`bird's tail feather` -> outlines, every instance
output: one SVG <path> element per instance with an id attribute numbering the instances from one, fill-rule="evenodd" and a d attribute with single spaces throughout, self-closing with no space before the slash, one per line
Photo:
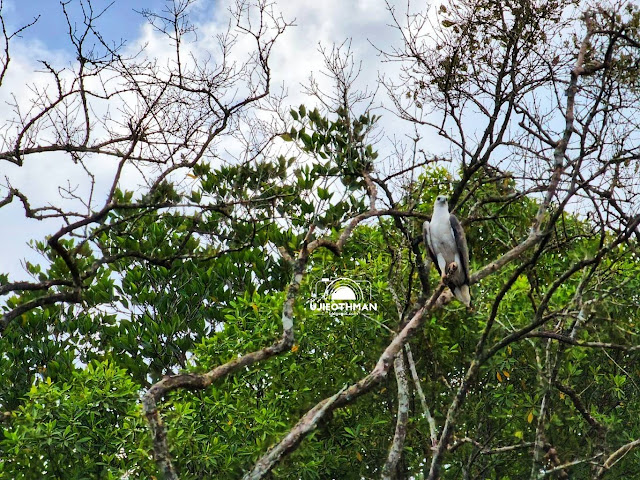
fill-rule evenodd
<path id="1" fill-rule="evenodd" d="M 454 294 L 458 300 L 466 306 L 469 307 L 471 302 L 469 286 L 467 285 L 463 285 L 454 288 Z"/>

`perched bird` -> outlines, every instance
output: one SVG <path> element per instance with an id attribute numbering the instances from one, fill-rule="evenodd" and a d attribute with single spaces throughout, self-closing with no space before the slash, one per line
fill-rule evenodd
<path id="1" fill-rule="evenodd" d="M 467 244 L 463 228 L 458 220 L 454 215 L 449 213 L 447 196 L 438 196 L 435 202 L 431 222 L 425 221 L 423 225 L 423 231 L 424 243 L 435 266 L 442 278 L 444 283 L 451 289 L 457 299 L 469 308 L 471 300 L 470 296 L 469 283 L 470 274 L 469 269 L 469 256 Z"/>

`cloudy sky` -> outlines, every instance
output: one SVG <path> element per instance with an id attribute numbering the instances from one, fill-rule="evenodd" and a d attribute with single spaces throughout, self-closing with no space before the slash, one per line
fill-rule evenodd
<path id="1" fill-rule="evenodd" d="M 280 0 L 276 4 L 285 18 L 296 23 L 279 41 L 274 50 L 271 64 L 274 77 L 273 85 L 285 87 L 290 105 L 299 105 L 302 101 L 309 102 L 301 93 L 301 83 L 320 70 L 323 63 L 319 46 L 329 47 L 350 40 L 354 58 L 363 64 L 359 87 L 375 87 L 379 74 L 394 75 L 397 64 L 384 63 L 377 49 L 387 50 L 393 45 L 400 46 L 398 31 L 390 26 L 391 18 L 386 3 L 379 0 Z M 0 100 L 3 106 L 13 97 L 24 99 L 30 95 L 30 84 L 46 81 L 39 60 L 46 60 L 59 66 L 70 66 L 74 60 L 72 46 L 69 41 L 67 23 L 59 2 L 52 0 L 4 0 L 3 15 L 10 31 L 37 19 L 37 23 L 13 40 L 10 68 L 0 91 Z M 145 9 L 161 11 L 165 3 L 161 0 L 92 0 L 93 12 L 99 12 L 111 5 L 98 20 L 97 26 L 104 37 L 114 42 L 125 40 L 132 51 L 144 43 L 148 52 L 161 54 L 166 45 L 139 12 Z M 25 277 L 21 265 L 22 260 L 38 261 L 38 257 L 25 244 L 30 239 L 41 239 L 57 227 L 51 223 L 25 219 L 21 205 L 15 199 L 13 204 L 0 209 L 0 226 L 11 234 L 0 234 L 0 272 L 9 272 L 15 280 Z M 13 185 L 27 192 L 35 205 L 59 202 L 58 187 L 74 176 L 68 161 L 63 164 L 54 156 L 40 156 L 37 160 L 19 169 L 8 165 L 0 165 L 0 179 L 10 178 Z M 228 0 L 198 0 L 194 7 L 192 20 L 197 24 L 200 36 L 219 31 L 229 22 Z M 390 112 L 379 110 L 383 117 L 382 126 L 387 137 L 403 137 L 410 128 L 400 122 Z M 82 22 L 78 0 L 67 6 L 72 22 Z M 0 108 L 0 121 L 5 122 L 11 113 L 8 108 Z M 402 12 L 407 4 L 403 2 L 390 2 L 390 6 Z M 111 170 L 106 166 L 102 172 L 108 177 Z M 380 93 L 379 101 L 384 103 L 384 94 Z"/>

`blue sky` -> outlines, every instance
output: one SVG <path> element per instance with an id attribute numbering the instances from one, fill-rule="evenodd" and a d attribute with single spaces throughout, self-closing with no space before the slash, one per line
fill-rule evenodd
<path id="1" fill-rule="evenodd" d="M 295 21 L 295 26 L 287 30 L 274 48 L 271 63 L 273 91 L 281 89 L 287 93 L 286 102 L 290 105 L 310 104 L 313 100 L 303 94 L 301 84 L 307 83 L 311 74 L 322 80 L 323 61 L 319 46 L 330 49 L 333 44 L 339 45 L 349 39 L 356 62 L 362 62 L 358 88 L 375 89 L 379 74 L 392 75 L 398 64 L 383 62 L 375 46 L 386 50 L 400 42 L 398 32 L 389 26 L 390 15 L 383 0 L 277 0 L 276 7 L 288 21 Z M 11 108 L 2 108 L 15 98 L 26 109 L 34 88 L 48 88 L 51 80 L 43 70 L 40 60 L 48 60 L 57 69 L 74 69 L 75 57 L 68 35 L 68 28 L 59 0 L 4 0 L 3 15 L 9 28 L 18 28 L 40 15 L 38 22 L 12 43 L 12 64 L 0 90 L 0 126 L 13 116 Z M 119 43 L 124 39 L 133 50 L 146 45 L 145 54 L 162 56 L 168 47 L 168 40 L 146 28 L 147 20 L 135 10 L 150 9 L 160 13 L 166 4 L 165 0 L 91 0 L 95 12 L 101 11 L 110 4 L 114 4 L 98 19 L 96 27 L 107 41 Z M 0 184 L 5 178 L 29 197 L 34 207 L 61 203 L 59 188 L 67 185 L 68 181 L 82 183 L 72 165 L 52 155 L 42 155 L 33 158 L 21 168 L 0 164 Z M 15 201 L 0 209 L 0 224 L 16 235 L 0 235 L 0 273 L 10 273 L 13 280 L 26 278 L 21 263 L 24 259 L 38 263 L 43 260 L 25 244 L 32 239 L 40 240 L 60 227 L 57 222 L 26 219 L 21 205 Z M 198 39 L 212 38 L 227 27 L 230 16 L 227 9 L 234 0 L 196 0 L 190 20 L 198 26 Z M 386 136 L 401 139 L 412 132 L 389 111 L 379 109 L 375 112 L 382 115 L 381 125 Z M 72 0 L 69 6 L 70 14 L 82 26 L 82 17 L 78 0 Z M 107 158 L 96 173 L 98 181 L 109 171 L 110 165 Z M 430 149 L 442 144 L 435 134 L 429 138 Z M 391 0 L 401 10 L 406 7 L 401 0 Z M 188 48 L 202 48 L 192 43 Z"/>
<path id="2" fill-rule="evenodd" d="M 349 14 L 345 15 L 344 0 L 278 0 L 277 7 L 290 20 L 295 19 L 296 26 L 288 31 L 275 49 L 272 65 L 275 88 L 283 87 L 289 94 L 288 101 L 293 106 L 308 101 L 301 93 L 301 83 L 322 68 L 322 58 L 318 51 L 319 44 L 329 47 L 334 43 L 340 44 L 349 38 L 353 38 L 352 49 L 358 60 L 363 60 L 363 82 L 375 84 L 381 62 L 369 40 L 383 43 L 385 36 L 394 33 L 387 26 L 389 19 L 384 3 L 379 0 L 349 0 Z M 0 92 L 0 125 L 13 115 L 10 110 L 2 107 L 15 96 L 24 105 L 28 105 L 32 84 L 45 85 L 40 60 L 47 60 L 57 68 L 74 68 L 74 50 L 69 40 L 67 24 L 59 0 L 4 0 L 3 15 L 10 29 L 15 29 L 30 22 L 40 14 L 39 22 L 23 32 L 12 44 L 12 62 Z M 22 205 L 16 201 L 0 209 L 0 224 L 15 234 L 0 236 L 0 273 L 10 273 L 14 280 L 26 278 L 21 263 L 24 259 L 38 263 L 43 259 L 26 245 L 30 239 L 40 240 L 60 227 L 57 221 L 40 221 L 25 219 Z M 29 160 L 23 167 L 15 168 L 10 165 L 0 165 L 0 179 L 7 177 L 13 186 L 26 193 L 34 206 L 44 206 L 61 202 L 57 187 L 63 187 L 69 178 L 73 180 L 79 177 L 70 164 L 54 156 L 42 155 Z M 161 36 L 150 34 L 146 19 L 135 10 L 150 9 L 159 12 L 166 6 L 165 0 L 115 0 L 110 8 L 98 19 L 96 27 L 107 40 L 118 43 L 123 39 L 132 47 L 148 44 L 147 52 L 153 55 L 167 47 Z M 198 0 L 193 7 L 192 21 L 198 24 L 200 39 L 212 35 L 229 21 L 227 9 L 231 0 Z M 71 17 L 82 26 L 82 15 L 78 0 L 72 0 L 68 7 Z M 99 12 L 112 3 L 112 0 L 92 0 L 94 12 Z"/>
<path id="3" fill-rule="evenodd" d="M 5 6 L 6 20 L 11 28 L 15 29 L 29 23 L 39 16 L 38 22 L 21 36 L 25 38 L 37 40 L 51 50 L 65 50 L 69 48 L 68 36 L 66 32 L 66 22 L 60 2 L 56 0 L 10 0 Z M 146 21 L 136 10 L 149 9 L 161 10 L 164 5 L 164 0 L 138 0 L 134 1 L 116 0 L 92 0 L 94 12 L 103 11 L 107 6 L 113 3 L 100 18 L 97 22 L 97 27 L 108 36 L 110 40 L 117 41 L 124 38 L 131 39 Z M 75 1 L 69 4 L 67 8 L 72 16 L 78 20 L 82 18 L 79 4 Z"/>

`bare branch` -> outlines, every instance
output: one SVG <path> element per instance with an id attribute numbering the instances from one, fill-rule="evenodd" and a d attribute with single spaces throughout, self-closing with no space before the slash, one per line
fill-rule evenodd
<path id="1" fill-rule="evenodd" d="M 397 396 L 398 400 L 396 424 L 395 431 L 386 461 L 383 467 L 381 478 L 385 480 L 389 480 L 402 477 L 398 471 L 398 465 L 401 459 L 407 432 L 407 426 L 409 415 L 409 398 L 408 383 L 404 359 L 402 350 L 396 354 L 394 361 L 394 369 L 397 387 Z"/>

